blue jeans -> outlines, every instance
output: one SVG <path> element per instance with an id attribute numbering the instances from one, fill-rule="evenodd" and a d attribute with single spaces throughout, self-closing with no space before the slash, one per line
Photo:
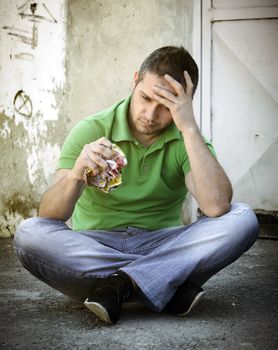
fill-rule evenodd
<path id="1" fill-rule="evenodd" d="M 259 229 L 255 214 L 246 204 L 234 203 L 227 214 L 217 218 L 211 218 L 205 217 L 189 225 L 172 227 L 153 231 L 148 231 L 134 227 L 105 231 L 101 230 L 73 231 L 62 221 L 37 217 L 28 219 L 21 223 L 17 230 L 14 241 L 14 247 L 23 266 L 35 276 L 54 288 L 69 296 L 83 300 L 90 295 L 96 279 L 105 277 L 119 269 L 128 274 L 137 283 L 140 293 L 151 308 L 157 311 L 161 311 L 174 294 L 179 285 L 187 279 L 198 285 L 202 285 L 217 272 L 234 261 L 250 248 L 257 238 Z"/>

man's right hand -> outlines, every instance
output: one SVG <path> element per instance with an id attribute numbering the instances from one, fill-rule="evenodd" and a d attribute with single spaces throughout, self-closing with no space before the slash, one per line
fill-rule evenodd
<path id="1" fill-rule="evenodd" d="M 86 179 L 85 170 L 88 168 L 92 170 L 94 175 L 99 174 L 102 170 L 106 170 L 108 166 L 106 160 L 111 159 L 112 155 L 112 144 L 107 138 L 103 137 L 91 143 L 84 146 L 71 171 L 71 175 L 78 180 L 82 180 L 86 183 Z"/>
<path id="2" fill-rule="evenodd" d="M 76 203 L 86 185 L 85 169 L 90 168 L 96 176 L 101 170 L 105 170 L 108 166 L 105 160 L 111 159 L 112 153 L 112 143 L 107 138 L 104 137 L 84 146 L 72 169 L 59 169 L 56 174 L 53 185 L 44 194 L 40 204 L 39 213 L 40 217 L 52 218 L 66 221 L 71 217 Z"/>

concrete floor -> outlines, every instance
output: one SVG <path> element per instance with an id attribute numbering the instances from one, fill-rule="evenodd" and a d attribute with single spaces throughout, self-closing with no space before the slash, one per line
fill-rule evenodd
<path id="1" fill-rule="evenodd" d="M 157 314 L 138 304 L 126 304 L 121 319 L 116 325 L 108 326 L 96 320 L 92 313 L 81 305 L 74 303 L 58 292 L 37 280 L 21 267 L 12 249 L 12 239 L 1 239 L 0 244 L 0 283 L 1 287 L 0 310 L 0 349 L 103 349 L 107 350 L 112 349 L 204 349 L 208 350 L 225 349 L 264 349 L 278 349 L 278 263 L 278 240 L 260 240 L 236 262 L 211 279 L 205 286 L 207 293 L 195 310 L 186 319 L 164 314 Z"/>

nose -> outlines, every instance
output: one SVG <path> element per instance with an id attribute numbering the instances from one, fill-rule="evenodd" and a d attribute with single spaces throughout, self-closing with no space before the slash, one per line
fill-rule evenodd
<path id="1" fill-rule="evenodd" d="M 153 105 L 150 105 L 145 111 L 145 120 L 149 123 L 151 123 L 156 120 L 157 116 L 157 106 Z"/>

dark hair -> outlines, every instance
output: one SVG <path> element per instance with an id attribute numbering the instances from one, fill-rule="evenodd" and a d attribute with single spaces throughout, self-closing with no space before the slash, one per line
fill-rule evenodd
<path id="1" fill-rule="evenodd" d="M 140 68 L 138 78 L 139 83 L 144 77 L 146 72 L 154 73 L 159 76 L 163 76 L 167 74 L 171 75 L 175 79 L 182 84 L 185 90 L 186 88 L 186 84 L 184 76 L 185 69 L 189 74 L 191 78 L 193 85 L 193 96 L 195 92 L 198 84 L 198 77 L 199 77 L 197 64 L 187 50 L 182 46 L 178 47 L 174 46 L 166 46 L 158 49 L 153 52 L 145 59 Z"/>

